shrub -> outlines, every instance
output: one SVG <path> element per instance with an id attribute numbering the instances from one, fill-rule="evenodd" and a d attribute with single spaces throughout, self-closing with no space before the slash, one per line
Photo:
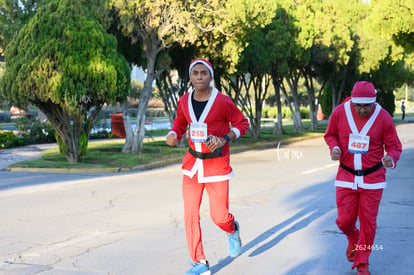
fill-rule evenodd
<path id="1" fill-rule="evenodd" d="M 332 91 L 330 87 L 324 89 L 322 94 L 320 98 L 320 105 L 325 118 L 329 118 L 332 112 Z"/>
<path id="2" fill-rule="evenodd" d="M 104 139 L 108 138 L 110 133 L 108 131 L 104 130 L 100 131 L 99 131 L 95 133 L 91 133 L 89 137 L 89 139 Z"/>
<path id="3" fill-rule="evenodd" d="M 308 107 L 300 107 L 301 118 L 304 119 L 309 119 L 310 117 L 310 108 Z"/>
<path id="4" fill-rule="evenodd" d="M 4 131 L 6 132 L 0 132 L 0 148 L 3 149 L 17 146 L 19 144 L 17 136 L 12 132 L 8 131 Z"/>
<path id="5" fill-rule="evenodd" d="M 377 101 L 392 117 L 394 116 L 395 108 L 395 98 L 393 93 L 391 92 L 387 92 L 379 91 L 377 94 Z"/>
<path id="6" fill-rule="evenodd" d="M 263 107 L 262 112 L 262 118 L 276 118 L 277 116 L 277 108 L 275 107 L 265 106 L 267 107 Z"/>
<path id="7" fill-rule="evenodd" d="M 26 117 L 24 117 L 15 119 L 15 123 L 17 131 L 19 131 L 23 144 L 35 144 L 44 143 L 55 142 L 55 131 L 49 122 L 42 123 L 38 120 L 32 120 Z"/>
<path id="8" fill-rule="evenodd" d="M 160 108 L 148 108 L 146 113 L 146 117 L 165 117 L 166 115 L 166 113 L 164 109 Z"/>
<path id="9" fill-rule="evenodd" d="M 290 107 L 283 106 L 282 109 L 282 118 L 286 119 L 290 119 L 292 118 L 292 114 L 289 108 Z"/>
<path id="10" fill-rule="evenodd" d="M 269 109 L 267 114 L 268 116 L 268 118 L 277 118 L 277 108 L 275 107 L 273 107 Z"/>

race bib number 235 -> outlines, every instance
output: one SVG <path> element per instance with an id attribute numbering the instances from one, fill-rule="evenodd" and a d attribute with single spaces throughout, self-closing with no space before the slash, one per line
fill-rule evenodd
<path id="1" fill-rule="evenodd" d="M 207 136 L 207 124 L 205 123 L 191 123 L 190 128 L 190 137 L 192 141 L 193 142 L 198 143 L 202 143 L 206 142 Z"/>

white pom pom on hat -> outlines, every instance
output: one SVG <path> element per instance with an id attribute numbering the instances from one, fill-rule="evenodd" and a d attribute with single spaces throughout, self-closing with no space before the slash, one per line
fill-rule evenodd
<path id="1" fill-rule="evenodd" d="M 193 67 L 197 64 L 201 64 L 200 63 L 206 66 L 210 72 L 212 79 L 214 79 L 214 72 L 213 67 L 211 63 L 205 59 L 201 58 L 196 58 L 198 59 L 194 59 L 190 64 L 189 69 L 189 73 L 191 76 L 191 71 Z"/>
<path id="2" fill-rule="evenodd" d="M 351 93 L 351 98 L 353 103 L 362 104 L 368 104 L 375 103 L 376 101 L 376 91 L 374 86 L 372 83 L 364 81 L 359 81 L 357 82 L 356 82 Z"/>

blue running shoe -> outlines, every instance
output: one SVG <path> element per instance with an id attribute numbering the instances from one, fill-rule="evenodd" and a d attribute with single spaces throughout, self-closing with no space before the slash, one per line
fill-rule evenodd
<path id="1" fill-rule="evenodd" d="M 206 260 L 206 264 L 205 264 L 200 261 L 201 262 L 199 262 L 195 264 L 192 262 L 190 262 L 192 266 L 184 275 L 210 275 L 211 273 L 210 271 L 208 262 Z"/>
<path id="2" fill-rule="evenodd" d="M 234 221 L 236 229 L 234 233 L 230 234 L 228 234 L 229 252 L 230 256 L 234 258 L 240 255 L 241 253 L 242 243 L 240 237 L 240 229 L 239 225 L 237 221 Z"/>

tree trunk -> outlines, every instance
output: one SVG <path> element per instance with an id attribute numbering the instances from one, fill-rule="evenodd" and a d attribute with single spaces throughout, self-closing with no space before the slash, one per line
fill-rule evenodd
<path id="1" fill-rule="evenodd" d="M 288 96 L 286 89 L 284 86 L 284 85 L 281 86 L 282 90 L 287 102 L 287 106 L 288 106 L 291 113 L 293 122 L 294 130 L 297 131 L 303 131 L 303 125 L 301 121 L 300 113 L 300 109 L 299 112 L 299 118 L 298 120 L 297 109 L 297 103 L 295 103 L 295 98 L 293 103 L 294 107 L 292 107 L 292 104 L 289 99 Z M 293 97 L 294 99 L 294 96 Z"/>
<path id="2" fill-rule="evenodd" d="M 273 130 L 273 134 L 277 135 L 281 135 L 285 133 L 283 130 L 282 123 L 281 125 L 282 117 L 282 112 L 278 112 L 277 117 L 277 121 L 279 121 L 275 123 Z"/>
<path id="3" fill-rule="evenodd" d="M 298 92 L 298 84 L 299 76 L 298 74 L 294 74 L 290 79 L 290 77 L 286 77 L 286 79 L 292 94 L 293 101 L 294 107 L 294 112 L 292 108 L 291 107 L 292 113 L 292 118 L 294 123 L 294 127 L 295 131 L 304 131 L 304 127 L 302 121 L 300 111 L 300 106 Z"/>
<path id="4" fill-rule="evenodd" d="M 307 95 L 308 93 L 308 97 L 310 113 L 311 130 L 317 130 L 318 127 L 317 114 L 318 105 L 316 101 L 315 100 L 313 85 L 311 84 L 313 86 L 306 89 L 308 90 Z"/>
<path id="5" fill-rule="evenodd" d="M 123 116 L 123 120 L 125 131 L 126 136 L 125 139 L 125 143 L 122 150 L 122 153 L 127 153 L 131 152 L 134 138 L 134 133 L 132 129 L 130 115 L 129 117 L 128 106 L 127 100 L 121 104 L 121 107 Z"/>
<path id="6" fill-rule="evenodd" d="M 164 71 L 161 76 L 161 77 L 157 79 L 156 83 L 161 97 L 164 104 L 165 110 L 167 112 L 169 120 L 171 124 L 172 125 L 176 115 L 179 93 L 179 89 L 178 84 L 173 84 L 171 78 L 168 71 Z"/>
<path id="7" fill-rule="evenodd" d="M 76 163 L 80 162 L 84 152 L 80 150 L 86 150 L 88 141 L 87 138 L 87 134 L 83 128 L 84 123 L 89 126 L 88 121 L 84 121 L 83 116 L 79 115 L 75 115 L 71 116 L 61 108 L 54 104 L 49 104 L 44 102 L 40 102 L 35 104 L 47 117 L 55 131 L 60 151 L 66 158 L 69 163 Z M 81 134 L 81 133 L 85 134 L 80 141 Z"/>
<path id="8" fill-rule="evenodd" d="M 178 102 L 180 94 L 184 94 L 185 86 L 180 87 L 177 85 L 173 84 L 170 76 L 168 72 L 162 72 L 162 79 L 158 78 L 157 82 L 157 86 L 165 107 L 165 109 L 168 114 L 169 120 L 172 125 L 176 115 Z M 178 141 L 176 145 L 177 148 L 183 148 L 187 146 L 187 141 L 185 133 L 180 141 Z"/>
<path id="9" fill-rule="evenodd" d="M 132 148 L 132 153 L 143 153 L 143 144 L 145 136 L 145 122 L 147 106 L 152 93 L 152 84 L 155 78 L 155 66 L 156 58 L 155 56 L 151 58 L 148 58 L 147 71 L 147 76 L 144 82 L 144 87 L 142 91 L 140 96 L 140 100 L 138 108 L 136 126 L 134 133 L 134 140 Z"/>
<path id="10" fill-rule="evenodd" d="M 273 69 L 272 72 L 272 82 L 274 87 L 275 93 L 275 99 L 277 110 L 277 123 L 275 123 L 273 131 L 273 134 L 284 134 L 283 128 L 283 124 L 282 119 L 283 119 L 282 108 L 280 89 L 281 81 L 284 79 L 277 75 L 277 72 L 273 72 Z"/>
<path id="11" fill-rule="evenodd" d="M 317 111 L 317 106 L 315 111 L 315 106 L 313 105 L 312 105 L 310 111 L 311 128 L 311 130 L 317 130 L 318 128 Z M 313 109 L 312 107 L 313 106 Z"/>
<path id="12" fill-rule="evenodd" d="M 67 132 L 61 133 L 64 135 L 59 135 L 59 136 L 64 144 L 65 149 L 67 145 L 67 150 L 64 150 L 60 152 L 66 157 L 66 158 L 69 163 L 77 163 L 81 161 L 81 158 L 79 152 L 79 143 L 77 142 L 80 138 L 75 138 L 75 136 L 71 134 L 66 131 Z"/>

